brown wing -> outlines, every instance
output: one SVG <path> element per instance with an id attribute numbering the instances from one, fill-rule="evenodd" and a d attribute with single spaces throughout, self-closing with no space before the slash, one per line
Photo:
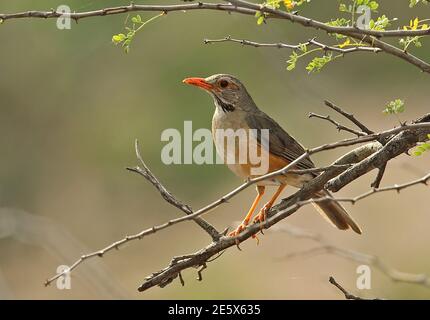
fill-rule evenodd
<path id="1" fill-rule="evenodd" d="M 274 120 L 264 113 L 262 111 L 257 113 L 251 113 L 246 116 L 246 121 L 250 129 L 257 129 L 257 140 L 261 145 L 261 129 L 269 129 L 269 148 L 271 153 L 288 161 L 292 162 L 304 153 L 305 153 L 305 149 Z M 297 168 L 302 169 L 309 169 L 315 167 L 314 164 L 308 156 L 297 164 Z"/>

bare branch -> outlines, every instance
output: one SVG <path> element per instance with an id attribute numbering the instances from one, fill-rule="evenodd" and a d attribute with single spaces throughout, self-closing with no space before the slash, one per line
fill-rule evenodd
<path id="1" fill-rule="evenodd" d="M 32 18 L 40 18 L 45 19 L 65 17 L 69 17 L 74 20 L 77 21 L 81 19 L 93 17 L 102 17 L 104 16 L 122 14 L 132 12 L 166 12 L 196 10 L 214 10 L 232 12 L 237 12 L 242 14 L 253 15 L 255 14 L 255 10 L 237 7 L 229 4 L 219 3 L 211 3 L 195 2 L 197 3 L 169 5 L 140 5 L 131 3 L 130 5 L 113 7 L 107 7 L 102 9 L 96 10 L 77 12 L 66 14 L 55 10 L 47 11 L 28 11 L 8 14 L 0 13 L 0 20 L 5 21 L 13 19 Z"/>
<path id="2" fill-rule="evenodd" d="M 379 300 L 377 299 L 368 299 L 362 298 L 358 296 L 354 295 L 350 293 L 344 288 L 331 276 L 329 279 L 329 283 L 330 283 L 342 292 L 347 300 Z"/>
<path id="3" fill-rule="evenodd" d="M 163 286 L 167 283 L 169 283 L 177 277 L 181 271 L 193 267 L 199 267 L 205 265 L 211 257 L 229 248 L 237 245 L 237 241 L 241 242 L 251 237 L 260 231 L 262 228 L 267 229 L 294 213 L 303 206 L 313 202 L 314 201 L 300 201 L 293 204 L 285 209 L 280 210 L 276 208 L 274 208 L 269 212 L 267 220 L 262 224 L 253 224 L 249 226 L 240 234 L 236 237 L 223 237 L 217 242 L 213 242 L 206 247 L 198 251 L 193 254 L 187 255 L 187 258 L 180 261 L 173 261 L 165 268 L 145 278 L 145 282 L 137 289 L 140 291 L 144 291 L 156 285 Z M 295 193 L 298 198 L 297 194 L 304 193 L 303 189 Z M 315 178 L 310 184 L 316 180 Z"/>
<path id="4" fill-rule="evenodd" d="M 135 148 L 136 156 L 140 163 L 140 165 L 133 168 L 127 168 L 128 171 L 134 172 L 142 176 L 152 184 L 159 191 L 163 198 L 166 201 L 182 211 L 187 215 L 189 215 L 193 213 L 192 209 L 189 205 L 185 205 L 174 197 L 159 181 L 152 173 L 146 165 L 140 153 L 138 140 L 136 138 L 135 143 Z M 194 221 L 211 236 L 214 241 L 217 241 L 221 235 L 213 226 L 203 219 L 199 217 L 195 217 Z"/>
<path id="5" fill-rule="evenodd" d="M 358 163 L 327 183 L 326 188 L 334 192 L 338 191 L 351 182 L 370 171 L 376 168 L 380 168 L 385 165 L 389 160 L 398 156 L 404 153 L 421 141 L 425 140 L 430 132 L 428 129 L 421 131 L 419 130 L 414 132 L 404 131 L 399 133 L 390 140 L 378 151 L 371 156 Z M 369 135 L 364 137 L 371 136 Z"/>
<path id="6" fill-rule="evenodd" d="M 178 276 L 178 272 L 191 267 L 196 267 L 200 266 L 207 261 L 210 257 L 251 237 L 257 233 L 262 229 L 267 229 L 294 213 L 303 206 L 313 202 L 315 200 L 309 200 L 315 192 L 321 190 L 324 185 L 332 176 L 336 176 L 343 169 L 333 167 L 308 183 L 304 187 L 288 198 L 284 200 L 278 205 L 274 207 L 269 211 L 267 220 L 261 224 L 253 224 L 249 226 L 240 234 L 236 237 L 223 237 L 216 243 L 212 243 L 206 247 L 189 256 L 189 259 L 167 267 L 159 272 L 147 277 L 145 282 L 139 287 L 139 291 L 144 291 L 156 285 L 162 284 L 165 279 L 171 280 Z M 359 161 L 370 153 L 372 153 L 381 146 L 378 142 L 373 145 L 367 145 L 352 151 L 335 162 L 336 165 L 355 162 Z M 372 194 L 378 193 L 374 191 Z"/>
<path id="7" fill-rule="evenodd" d="M 372 189 L 367 192 L 355 197 L 356 198 L 340 198 L 335 201 L 339 201 L 355 203 L 360 200 L 364 199 L 376 193 L 386 192 L 391 191 L 395 191 L 399 193 L 403 190 L 412 186 L 423 184 L 428 187 L 428 182 L 430 179 L 430 173 L 425 176 L 419 179 L 408 182 L 403 184 L 390 186 L 389 187 L 375 188 Z"/>
<path id="8" fill-rule="evenodd" d="M 369 129 L 361 122 L 357 119 L 356 119 L 354 115 L 345 111 L 341 108 L 338 106 L 327 100 L 324 101 L 324 102 L 326 106 L 337 112 L 349 120 L 353 123 L 365 133 L 368 134 L 373 134 L 374 132 Z"/>
<path id="9" fill-rule="evenodd" d="M 368 134 L 345 126 L 332 119 L 329 115 L 325 116 L 317 114 L 311 112 L 308 116 L 310 118 L 316 118 L 328 121 L 334 125 L 338 131 L 346 131 L 354 134 L 358 136 L 364 136 Z"/>
<path id="10" fill-rule="evenodd" d="M 345 54 L 356 52 L 368 52 L 377 53 L 382 51 L 381 49 L 373 47 L 360 46 L 356 46 L 349 48 L 344 49 L 339 47 L 327 45 L 319 42 L 315 40 L 315 38 L 299 44 L 295 45 L 288 44 L 280 42 L 276 43 L 263 43 L 242 39 L 235 39 L 229 36 L 219 39 L 204 39 L 205 44 L 228 42 L 238 43 L 245 46 L 250 46 L 258 48 L 271 48 L 286 49 L 297 50 L 304 46 L 313 46 L 317 47 L 326 52 L 330 51 Z"/>
<path id="11" fill-rule="evenodd" d="M 340 165 L 333 164 L 333 165 L 322 167 L 315 168 L 309 169 L 300 169 L 296 170 L 294 169 L 287 171 L 290 173 L 298 174 L 315 173 L 319 173 L 327 171 L 334 168 L 345 169 L 346 169 L 352 166 L 354 164 L 338 164 Z"/>
<path id="12" fill-rule="evenodd" d="M 383 30 L 385 31 L 361 29 L 354 27 L 332 26 L 322 22 L 295 14 L 240 0 L 227 0 L 228 4 L 214 3 L 216 4 L 199 2 L 187 4 L 165 5 L 141 5 L 132 3 L 129 5 L 113 7 L 107 7 L 102 9 L 96 10 L 77 12 L 66 14 L 57 11 L 53 9 L 49 11 L 41 11 L 35 10 L 13 13 L 0 13 L 0 19 L 4 21 L 13 19 L 34 18 L 50 19 L 67 16 L 75 20 L 93 17 L 100 17 L 127 13 L 132 12 L 146 12 L 150 11 L 165 12 L 176 11 L 199 10 L 218 10 L 236 12 L 253 15 L 257 12 L 262 12 L 269 13 L 268 18 L 281 18 L 296 22 L 304 26 L 319 30 L 323 30 L 329 33 L 334 33 L 350 35 L 363 35 L 378 38 L 388 37 L 401 38 L 409 36 L 430 36 L 430 28 L 418 30 Z"/>
<path id="13" fill-rule="evenodd" d="M 371 187 L 374 188 L 379 188 L 384 175 L 386 170 L 387 165 L 385 162 L 385 164 L 381 166 L 378 170 L 377 176 L 376 176 L 374 181 L 371 183 Z"/>

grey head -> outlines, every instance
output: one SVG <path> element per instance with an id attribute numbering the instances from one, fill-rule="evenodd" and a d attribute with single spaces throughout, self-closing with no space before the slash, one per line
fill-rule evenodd
<path id="1" fill-rule="evenodd" d="M 216 107 L 221 109 L 223 112 L 228 113 L 238 111 L 238 110 L 250 112 L 257 111 L 258 109 L 245 87 L 240 80 L 233 76 L 228 74 L 217 74 L 204 78 L 188 78 L 183 80 L 183 82 L 189 84 L 202 88 L 212 96 Z"/>

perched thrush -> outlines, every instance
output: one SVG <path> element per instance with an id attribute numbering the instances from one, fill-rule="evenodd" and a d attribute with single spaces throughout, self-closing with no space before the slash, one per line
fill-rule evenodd
<path id="1" fill-rule="evenodd" d="M 235 130 L 244 129 L 249 132 L 249 139 L 255 139 L 260 153 L 266 153 L 269 160 L 268 172 L 272 172 L 283 168 L 306 152 L 304 148 L 274 120 L 258 108 L 242 83 L 236 78 L 230 75 L 218 74 L 205 78 L 187 78 L 182 82 L 202 88 L 212 96 L 216 107 L 212 122 L 212 131 L 215 145 L 218 153 L 225 156 L 229 152 L 239 153 L 237 150 L 226 149 L 225 140 L 218 137 L 215 133 L 217 129 L 230 129 Z M 263 207 L 253 221 L 258 222 L 264 222 L 268 211 L 287 185 L 300 188 L 307 182 L 315 178 L 316 174 L 296 174 L 287 172 L 286 174 L 277 176 L 269 180 L 265 180 L 257 183 L 257 195 L 242 223 L 230 235 L 235 236 L 245 229 L 249 223 L 267 185 L 279 186 L 277 190 L 270 200 Z M 317 210 L 330 222 L 339 229 L 345 230 L 350 228 L 361 235 L 361 229 L 342 206 L 337 202 L 328 200 L 314 203 Z M 256 178 L 252 173 L 253 163 L 234 162 L 227 164 L 231 171 L 243 179 Z M 310 169 L 316 167 L 310 158 L 306 157 L 296 165 L 294 169 Z M 269 129 L 268 143 L 262 143 L 261 129 Z M 314 198 L 319 198 L 331 195 L 326 189 L 314 194 Z"/>

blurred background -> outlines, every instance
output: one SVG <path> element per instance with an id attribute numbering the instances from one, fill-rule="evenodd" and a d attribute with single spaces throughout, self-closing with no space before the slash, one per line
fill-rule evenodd
<path id="1" fill-rule="evenodd" d="M 202 92 L 182 84 L 182 78 L 220 73 L 234 74 L 244 82 L 257 104 L 306 146 L 311 147 L 348 137 L 327 123 L 307 118 L 308 112 L 331 113 L 323 105 L 323 99 L 329 99 L 352 112 L 375 131 L 397 126 L 399 120 L 381 113 L 387 102 L 399 98 L 406 100 L 406 110 L 400 120 L 412 120 L 428 111 L 428 76 L 407 63 L 384 54 L 351 54 L 328 65 L 321 73 L 308 75 L 302 61 L 294 72 L 285 71 L 289 50 L 250 48 L 229 43 L 205 45 L 203 39 L 230 36 L 264 42 L 299 43 L 317 34 L 322 42 L 326 35 L 281 21 L 270 21 L 267 25 L 257 26 L 255 18 L 222 12 L 196 11 L 171 13 L 148 25 L 136 37 L 128 55 L 111 43 L 112 34 L 123 32 L 125 15 L 81 20 L 69 30 L 58 31 L 55 20 L 32 19 L 7 21 L 0 26 L 0 151 L 0 298 L 39 299 L 101 299 L 120 298 L 143 299 L 210 299 L 225 298 L 248 299 L 342 299 L 341 294 L 327 282 L 331 274 L 348 289 L 365 297 L 430 299 L 430 289 L 418 285 L 395 283 L 372 267 L 372 290 L 359 290 L 355 288 L 357 263 L 328 254 L 285 260 L 285 255 L 318 246 L 312 241 L 294 238 L 282 233 L 268 233 L 260 238 L 260 246 L 251 239 L 242 245 L 242 252 L 233 248 L 209 266 L 198 283 L 194 269 L 184 272 L 185 288 L 177 281 L 163 289 L 157 287 L 141 294 L 136 289 L 146 276 L 165 267 L 173 256 L 194 252 L 211 241 L 193 222 L 183 223 L 84 264 L 72 272 L 72 290 L 58 290 L 54 284 L 47 288 L 43 286 L 45 279 L 55 274 L 58 265 L 70 265 L 82 254 L 96 250 L 122 237 L 179 216 L 180 212 L 163 201 L 155 189 L 141 177 L 126 171 L 125 167 L 135 165 L 134 138 L 140 139 L 144 160 L 170 191 L 196 209 L 216 199 L 242 183 L 223 165 L 163 165 L 159 155 L 165 143 L 160 141 L 161 132 L 167 128 L 176 128 L 182 132 L 184 120 L 192 120 L 194 128 L 210 128 L 213 111 L 212 99 Z M 332 244 L 377 256 L 391 267 L 405 272 L 430 274 L 429 240 L 428 188 L 417 186 L 399 194 L 391 193 L 377 195 L 348 208 L 365 231 L 362 236 L 336 230 L 319 217 L 312 207 L 306 207 L 284 222 L 320 234 Z M 389 164 L 383 185 L 406 182 L 428 173 L 429 156 L 409 157 L 404 155 Z M 244 216 L 255 194 L 251 188 L 205 217 L 221 230 Z M 409 24 L 409 19 L 429 13 L 430 7 L 408 8 L 409 1 L 387 1 L 380 1 L 380 12 L 400 19 L 399 25 Z M 0 13 L 31 10 L 48 10 L 66 2 L 62 1 L 21 1 L 1 2 Z M 301 10 L 304 15 L 326 21 L 338 15 L 338 1 L 316 1 Z M 130 3 L 128 1 L 74 0 L 70 5 L 73 10 L 80 11 Z M 371 173 L 341 191 L 339 196 L 354 196 L 368 190 L 375 173 Z M 328 165 L 346 150 L 337 150 L 316 155 L 313 160 L 320 165 Z M 424 47 L 416 53 L 421 57 L 429 58 L 430 44 L 424 41 Z M 145 20 L 154 13 L 141 13 Z M 175 1 L 155 1 L 170 4 Z"/>

